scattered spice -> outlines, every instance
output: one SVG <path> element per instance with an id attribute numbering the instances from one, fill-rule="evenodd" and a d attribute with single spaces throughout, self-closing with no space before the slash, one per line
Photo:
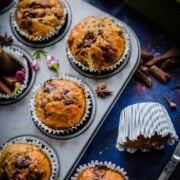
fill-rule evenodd
<path id="1" fill-rule="evenodd" d="M 147 66 L 151 66 L 158 63 L 162 61 L 166 61 L 164 60 L 171 58 L 175 58 L 180 57 L 180 50 L 177 48 L 173 46 L 173 47 L 168 50 L 168 51 L 161 55 L 157 57 L 152 58 L 151 60 L 146 63 Z"/>
<path id="2" fill-rule="evenodd" d="M 4 35 L 0 34 L 0 45 L 4 46 L 8 46 L 12 44 L 13 40 L 12 36 L 8 36 L 6 32 Z"/>
<path id="3" fill-rule="evenodd" d="M 163 83 L 169 82 L 168 81 L 172 78 L 171 77 L 170 75 L 159 68 L 156 66 L 154 65 L 149 68 L 149 72 Z"/>
<path id="4" fill-rule="evenodd" d="M 103 83 L 101 83 L 98 85 L 96 90 L 95 90 L 97 95 L 100 97 L 105 98 L 107 96 L 112 94 L 112 90 L 111 92 L 108 88 L 107 90 L 107 85 L 104 81 Z"/>
<path id="5" fill-rule="evenodd" d="M 149 87 L 152 87 L 152 79 L 140 70 L 138 69 L 135 74 L 136 77 Z"/>
<path id="6" fill-rule="evenodd" d="M 179 65 L 180 62 L 178 58 L 180 58 L 180 49 L 176 48 L 178 47 L 172 46 L 168 51 L 163 54 L 156 57 L 155 57 L 150 53 L 146 50 L 142 48 L 141 53 L 141 61 L 139 66 L 135 74 L 136 77 L 147 86 L 150 87 L 152 86 L 152 80 L 150 76 L 151 75 L 158 79 L 159 80 L 163 83 L 167 83 L 171 78 L 170 74 L 166 72 L 170 67 L 174 67 Z"/>
<path id="7" fill-rule="evenodd" d="M 173 110 L 175 110 L 177 107 L 176 103 L 172 102 L 167 96 L 164 96 L 164 100 L 168 103 L 169 107 Z"/>

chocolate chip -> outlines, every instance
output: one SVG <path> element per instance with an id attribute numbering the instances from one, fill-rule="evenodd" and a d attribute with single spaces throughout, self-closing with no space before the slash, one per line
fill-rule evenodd
<path id="1" fill-rule="evenodd" d="M 83 47 L 90 47 L 92 43 L 96 42 L 96 38 L 93 32 L 88 32 L 85 36 L 83 40 Z"/>
<path id="2" fill-rule="evenodd" d="M 62 89 L 61 91 L 60 89 L 60 94 L 64 94 L 64 95 L 68 93 L 70 91 L 66 89 Z"/>
<path id="3" fill-rule="evenodd" d="M 31 28 L 28 26 L 31 26 L 32 22 L 32 13 L 29 11 L 25 11 L 22 16 L 23 26 L 28 27 L 26 28 Z"/>
<path id="4" fill-rule="evenodd" d="M 44 83 L 44 92 L 50 93 L 51 92 L 55 90 L 56 89 L 52 84 L 51 86 L 50 81 L 48 81 Z"/>
<path id="5" fill-rule="evenodd" d="M 25 174 L 24 176 L 21 172 L 17 171 L 13 174 L 13 176 L 14 180 L 24 180 L 25 178 Z"/>
<path id="6" fill-rule="evenodd" d="M 96 165 L 93 170 L 93 176 L 95 180 L 103 180 L 105 175 L 105 169 L 106 171 L 107 167 L 103 165 Z"/>
<path id="7" fill-rule="evenodd" d="M 103 35 L 103 30 L 99 29 L 98 31 L 98 35 Z"/>
<path id="8" fill-rule="evenodd" d="M 27 174 L 27 178 L 26 176 L 27 180 L 40 180 L 43 175 L 43 171 L 36 169 L 35 169 L 32 171 L 29 172 L 31 173 Z"/>
<path id="9" fill-rule="evenodd" d="M 106 45 L 106 46 L 103 47 L 103 45 L 101 48 L 103 52 L 103 56 L 105 61 L 108 62 L 112 62 L 110 61 L 114 60 L 115 56 L 115 50 L 113 49 L 112 48 L 110 45 Z"/>
<path id="10" fill-rule="evenodd" d="M 28 155 L 24 155 L 26 156 L 18 157 L 15 163 L 15 167 L 19 169 L 21 169 L 29 167 L 30 163 L 30 159 L 31 160 L 29 156 Z"/>
<path id="11" fill-rule="evenodd" d="M 75 104 L 75 101 L 72 99 L 67 99 L 63 101 L 65 102 L 64 103 L 67 105 Z"/>

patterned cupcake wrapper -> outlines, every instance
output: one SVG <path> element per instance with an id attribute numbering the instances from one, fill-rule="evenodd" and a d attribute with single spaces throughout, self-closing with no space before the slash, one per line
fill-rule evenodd
<path id="1" fill-rule="evenodd" d="M 112 21 L 123 29 L 123 33 L 122 34 L 125 40 L 125 47 L 124 52 L 120 59 L 114 64 L 110 66 L 104 68 L 100 70 L 101 69 L 94 69 L 86 66 L 82 64 L 82 63 L 75 59 L 75 58 L 71 52 L 71 51 L 68 44 L 68 37 L 67 35 L 66 44 L 66 51 L 68 59 L 73 63 L 79 68 L 85 72 L 92 73 L 92 74 L 95 73 L 101 75 L 102 73 L 106 73 L 111 72 L 119 68 L 122 64 L 126 63 L 129 58 L 130 54 L 131 48 L 130 38 L 128 33 L 125 29 L 125 26 L 121 22 L 114 18 L 109 17 L 111 16 L 106 15 L 105 17 L 106 17 L 112 20 Z M 75 25 L 74 29 L 76 27 Z"/>
<path id="2" fill-rule="evenodd" d="M 47 157 L 48 158 L 51 165 L 51 175 L 50 180 L 55 180 L 57 179 L 59 175 L 59 171 L 60 167 L 59 166 L 59 162 L 56 154 L 54 150 L 46 143 L 42 140 L 33 136 L 25 135 L 17 137 L 10 139 L 7 143 L 3 144 L 3 145 L 0 150 L 0 153 L 8 146 L 12 144 L 27 144 L 34 145 L 38 146 Z"/>
<path id="3" fill-rule="evenodd" d="M 19 28 L 19 26 L 16 21 L 16 9 L 18 2 L 17 0 L 17 2 L 14 9 L 11 12 L 12 25 L 14 26 L 16 30 L 20 35 L 26 39 L 35 43 L 39 43 L 41 42 L 48 41 L 57 35 L 64 26 L 66 21 L 66 19 L 68 12 L 67 8 L 66 8 L 64 0 L 60 0 L 60 1 L 62 4 L 64 12 L 64 15 L 61 19 L 62 24 L 56 27 L 55 28 L 52 32 L 48 33 L 47 36 L 43 37 L 35 36 L 37 37 L 31 40 L 28 39 L 29 35 L 29 34 L 23 31 Z"/>
<path id="4" fill-rule="evenodd" d="M 128 180 L 128 178 L 127 174 L 125 170 L 119 166 L 117 166 L 111 162 L 106 162 L 108 161 L 102 162 L 100 162 L 96 160 L 94 161 L 92 160 L 91 162 L 87 164 L 81 165 L 76 169 L 76 173 L 71 177 L 71 180 L 77 180 L 79 175 L 86 169 L 92 167 L 96 166 L 97 165 L 101 165 L 106 166 L 106 167 L 119 173 L 123 176 L 125 180 Z"/>
<path id="5" fill-rule="evenodd" d="M 35 99 L 36 92 L 43 86 L 44 82 L 40 83 L 33 91 L 34 91 L 34 95 L 30 101 L 30 111 L 32 118 L 34 122 L 44 133 L 50 135 L 48 136 L 57 137 L 64 136 L 76 133 L 79 129 L 80 130 L 83 125 L 90 119 L 92 111 L 92 104 L 93 106 L 92 98 L 89 92 L 90 92 L 90 90 L 81 80 L 74 77 L 68 76 L 63 74 L 58 78 L 59 77 L 49 78 L 47 79 L 57 79 L 68 80 L 72 81 L 76 83 L 84 89 L 86 100 L 86 111 L 79 124 L 77 124 L 74 126 L 70 128 L 60 129 L 56 129 L 49 127 L 40 121 L 36 114 Z"/>
<path id="6" fill-rule="evenodd" d="M 25 55 L 22 52 L 16 49 L 14 49 L 10 47 L 3 47 L 3 50 L 11 57 L 21 64 L 25 71 L 25 78 L 23 83 L 24 83 L 22 87 L 20 89 L 16 94 L 17 95 L 11 96 L 7 94 L 1 93 L 0 94 L 0 99 L 14 99 L 18 97 L 27 87 L 29 78 L 29 69 L 27 60 L 23 57 Z"/>
<path id="7" fill-rule="evenodd" d="M 147 102 L 149 103 L 140 103 L 132 105 L 129 106 L 123 109 L 120 116 L 119 128 L 117 142 L 116 146 L 118 150 L 123 151 L 125 150 L 131 153 L 135 152 L 139 149 L 143 152 L 147 152 L 147 151 L 151 150 L 149 149 L 125 147 L 124 144 L 127 140 L 127 138 L 132 141 L 137 140 L 138 136 L 142 135 L 146 138 L 150 138 L 156 134 L 161 136 L 164 137 L 168 135 L 171 137 L 167 140 L 167 144 L 171 145 L 175 143 L 174 142 L 178 140 L 178 137 L 176 133 L 168 113 L 165 108 L 162 104 L 151 102 Z M 164 148 L 165 144 L 158 147 L 156 147 L 156 149 L 160 149 Z"/>

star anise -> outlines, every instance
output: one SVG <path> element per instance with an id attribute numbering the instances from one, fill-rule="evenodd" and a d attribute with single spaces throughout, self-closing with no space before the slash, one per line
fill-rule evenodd
<path id="1" fill-rule="evenodd" d="M 8 36 L 6 32 L 4 35 L 0 34 L 0 45 L 4 46 L 8 46 L 8 45 L 12 44 L 13 40 L 12 36 Z"/>
<path id="2" fill-rule="evenodd" d="M 108 89 L 107 90 L 107 85 L 104 81 L 103 83 L 101 83 L 98 85 L 96 90 L 95 90 L 97 95 L 100 97 L 105 98 L 105 96 L 111 95 L 112 93 L 113 92 Z"/>

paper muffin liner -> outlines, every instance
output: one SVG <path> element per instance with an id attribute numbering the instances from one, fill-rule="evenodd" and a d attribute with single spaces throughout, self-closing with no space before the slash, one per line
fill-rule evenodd
<path id="1" fill-rule="evenodd" d="M 33 136 L 25 135 L 23 136 L 16 137 L 14 138 L 9 140 L 7 143 L 3 144 L 1 148 L 0 149 L 0 153 L 8 146 L 12 144 L 27 144 L 34 145 L 38 146 L 47 157 L 48 158 L 51 165 L 51 175 L 50 180 L 56 180 L 59 175 L 59 171 L 60 167 L 59 166 L 59 162 L 57 156 L 55 152 L 47 143 L 40 139 Z"/>
<path id="2" fill-rule="evenodd" d="M 92 112 L 92 107 L 93 103 L 92 102 L 92 98 L 89 92 L 90 92 L 90 90 L 81 80 L 74 77 L 68 76 L 64 74 L 63 74 L 59 76 L 61 77 L 55 77 L 47 79 L 46 81 L 52 79 L 56 79 L 67 80 L 72 81 L 76 83 L 81 87 L 85 90 L 84 91 L 86 99 L 86 110 L 84 115 L 79 123 L 74 126 L 70 128 L 60 129 L 55 129 L 48 126 L 41 122 L 36 114 L 35 99 L 36 94 L 42 87 L 44 83 L 44 82 L 41 83 L 34 88 L 34 91 L 33 89 L 34 94 L 30 101 L 30 112 L 33 120 L 36 125 L 46 134 L 53 137 L 65 136 L 68 135 L 73 134 L 79 130 L 80 130 L 83 125 L 89 120 Z"/>
<path id="3" fill-rule="evenodd" d="M 140 103 L 128 106 L 121 111 L 120 118 L 118 134 L 117 142 L 116 147 L 118 150 L 123 151 L 125 150 L 131 153 L 135 152 L 139 149 L 143 152 L 149 151 L 151 149 L 135 148 L 126 147 L 123 145 L 126 141 L 127 143 L 127 138 L 132 141 L 137 139 L 139 135 L 143 135 L 146 138 L 150 138 L 155 134 L 159 135 L 163 137 L 169 135 L 170 137 L 167 142 L 167 144 L 171 145 L 175 143 L 174 142 L 178 140 L 178 137 L 176 133 L 168 113 L 163 105 L 158 103 L 152 102 L 143 102 L 145 103 Z M 165 144 L 164 145 L 157 147 L 156 148 L 156 149 L 160 149 L 164 148 Z"/>
<path id="4" fill-rule="evenodd" d="M 125 170 L 119 166 L 117 166 L 111 162 L 106 162 L 108 161 L 102 162 L 100 162 L 96 160 L 94 162 L 93 160 L 87 164 L 81 165 L 76 169 L 76 173 L 71 177 L 71 180 L 77 180 L 79 175 L 86 169 L 89 168 L 97 166 L 95 165 L 105 166 L 110 169 L 121 174 L 124 178 L 126 180 L 128 180 L 128 178 L 127 174 Z"/>
<path id="5" fill-rule="evenodd" d="M 11 57 L 21 64 L 23 68 L 25 71 L 25 78 L 23 83 L 24 83 L 23 85 L 15 95 L 13 96 L 7 95 L 9 94 L 0 93 L 0 100 L 3 99 L 14 99 L 20 95 L 27 87 L 29 78 L 29 69 L 27 60 L 23 57 L 25 55 L 22 52 L 16 49 L 14 49 L 10 47 L 3 47 L 3 50 Z"/>
<path id="6" fill-rule="evenodd" d="M 123 33 L 122 34 L 123 37 L 125 41 L 125 47 L 124 52 L 118 61 L 114 64 L 110 66 L 106 67 L 102 69 L 94 69 L 84 65 L 75 58 L 71 52 L 71 51 L 68 44 L 68 37 L 67 35 L 66 42 L 66 51 L 68 59 L 79 68 L 83 71 L 88 73 L 102 75 L 100 74 L 111 72 L 119 68 L 123 64 L 127 61 L 130 55 L 131 47 L 130 38 L 128 33 L 125 28 L 124 24 L 121 23 L 121 22 L 114 18 L 114 19 L 107 15 L 103 17 L 105 17 L 109 18 L 111 20 L 117 25 L 121 27 Z M 74 29 L 76 26 L 75 24 L 75 26 Z"/>
<path id="7" fill-rule="evenodd" d="M 61 19 L 62 24 L 58 26 L 56 26 L 54 30 L 46 35 L 45 37 L 37 36 L 36 37 L 36 38 L 29 40 L 28 38 L 29 34 L 20 29 L 20 28 L 17 22 L 16 21 L 16 8 L 19 1 L 17 1 L 15 7 L 11 12 L 11 16 L 12 22 L 11 22 L 14 27 L 19 34 L 23 37 L 29 41 L 36 43 L 45 42 L 43 41 L 48 41 L 57 35 L 64 26 L 66 21 L 66 18 L 68 13 L 68 9 L 66 8 L 64 0 L 59 0 L 62 5 L 64 11 L 64 15 Z"/>

